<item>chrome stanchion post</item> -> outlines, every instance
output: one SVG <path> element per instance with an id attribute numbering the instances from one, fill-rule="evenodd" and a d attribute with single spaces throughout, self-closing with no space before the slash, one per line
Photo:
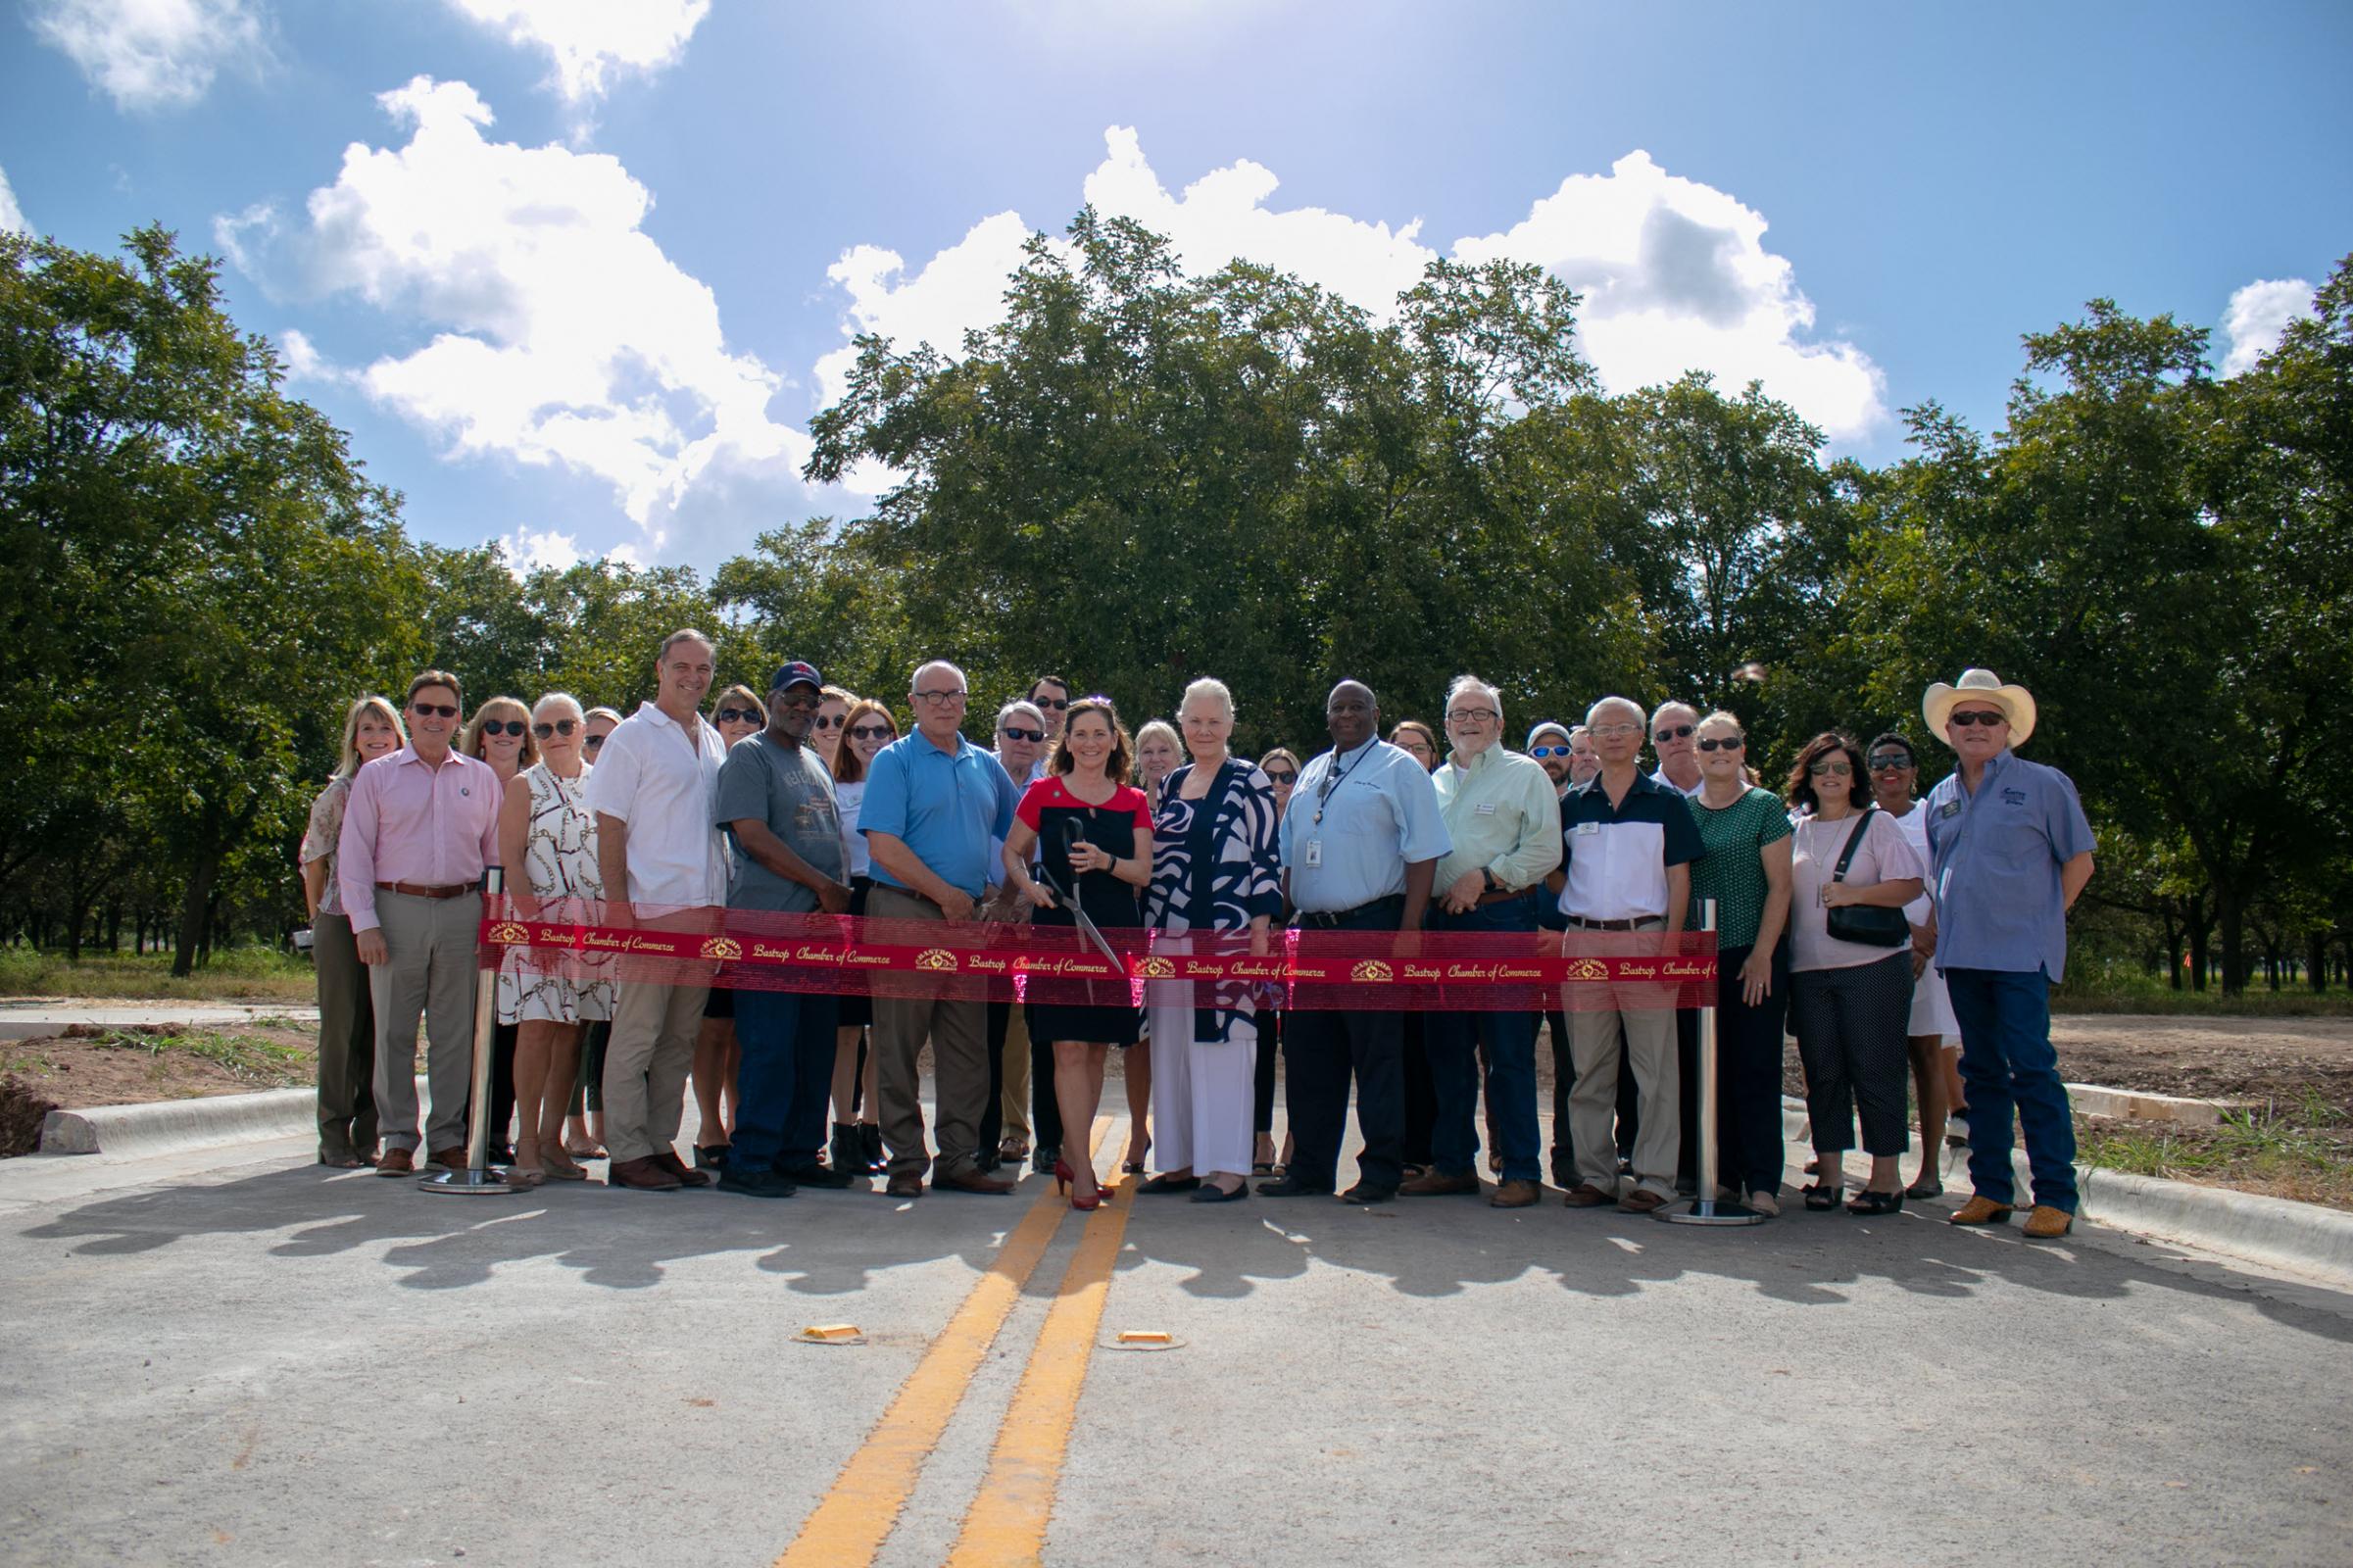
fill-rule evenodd
<path id="1" fill-rule="evenodd" d="M 472 1051 L 472 1063 L 466 1169 L 435 1171 L 420 1178 L 418 1185 L 427 1192 L 476 1196 L 515 1192 L 503 1173 L 488 1166 L 490 1082 L 494 1054 L 497 968 L 494 961 L 478 968 Z M 487 867 L 484 874 L 483 895 L 486 902 L 503 894 L 503 868 Z"/>
<path id="2" fill-rule="evenodd" d="M 1718 1052 L 1717 1007 L 1713 996 L 1698 1010 L 1696 1067 L 1700 1077 L 1698 1092 L 1698 1192 L 1688 1211 L 1676 1212 L 1671 1204 L 1656 1211 L 1656 1217 L 1671 1223 L 1709 1225 L 1746 1225 L 1762 1223 L 1765 1216 L 1737 1203 L 1718 1203 L 1715 1197 L 1719 1184 L 1717 1060 Z M 1701 900 L 1702 930 L 1711 934 L 1717 930 L 1717 901 Z"/>

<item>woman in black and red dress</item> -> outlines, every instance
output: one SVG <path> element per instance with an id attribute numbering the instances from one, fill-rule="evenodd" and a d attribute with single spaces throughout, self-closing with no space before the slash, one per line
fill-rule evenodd
<path id="1" fill-rule="evenodd" d="M 1142 925 L 1141 891 L 1151 880 L 1153 849 L 1151 809 L 1144 792 L 1128 784 L 1132 745 L 1107 698 L 1090 697 L 1072 704 L 1043 778 L 1028 787 L 1005 843 L 1007 881 L 1037 906 L 1034 925 L 1073 927 L 1075 919 L 1061 901 L 1075 887 L 1080 906 L 1100 929 Z M 1139 1018 L 1124 981 L 1090 983 L 1083 1003 L 1067 983 L 1055 983 L 1053 996 L 1033 1004 L 1032 1036 L 1053 1041 L 1056 1097 L 1070 1145 L 1054 1171 L 1059 1184 L 1070 1188 L 1073 1208 L 1092 1209 L 1101 1201 L 1087 1141 L 1101 1100 L 1106 1046 L 1136 1044 Z"/>

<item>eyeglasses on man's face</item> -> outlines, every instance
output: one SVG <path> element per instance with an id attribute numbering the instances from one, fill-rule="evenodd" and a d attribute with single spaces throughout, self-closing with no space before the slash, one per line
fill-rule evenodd
<path id="1" fill-rule="evenodd" d="M 1565 745 L 1558 746 L 1543 746 L 1531 748 L 1529 755 L 1533 758 L 1540 760 L 1550 758 L 1565 758 L 1574 754 L 1572 748 Z"/>
<path id="2" fill-rule="evenodd" d="M 419 716 L 427 716 L 454 719 L 459 715 L 460 710 L 457 706 L 415 702 L 411 702 L 411 711 Z"/>
<path id="3" fill-rule="evenodd" d="M 1071 700 L 1066 697 L 1058 699 L 1042 697 L 1032 694 L 1027 700 L 1044 710 L 1065 711 L 1071 705 Z"/>
<path id="4" fill-rule="evenodd" d="M 1046 732 L 1042 729 L 1036 729 L 1012 726 L 1004 726 L 999 733 L 1005 738 L 1032 743 L 1042 743 L 1046 738 Z"/>
<path id="5" fill-rule="evenodd" d="M 1613 724 L 1600 724 L 1593 727 L 1591 732 L 1596 739 L 1611 739 L 1641 734 L 1641 726 L 1630 722 L 1622 722 Z"/>
<path id="6" fill-rule="evenodd" d="M 1473 708 L 1449 711 L 1446 716 L 1447 724 L 1482 724 L 1493 721 L 1499 716 L 1495 710 L 1485 708 Z"/>
<path id="7" fill-rule="evenodd" d="M 953 689 L 919 690 L 912 693 L 912 698 L 937 705 L 962 702 L 967 700 L 968 694 L 964 688 Z"/>
<path id="8" fill-rule="evenodd" d="M 1653 743 L 1664 743 L 1671 740 L 1687 738 L 1694 734 L 1694 725 L 1686 724 L 1661 728 L 1653 733 Z"/>
<path id="9" fill-rule="evenodd" d="M 2006 714 L 1997 710 L 1968 710 L 1952 711 L 1947 717 L 1950 724 L 1965 727 L 1976 725 L 1990 726 L 2007 723 Z"/>

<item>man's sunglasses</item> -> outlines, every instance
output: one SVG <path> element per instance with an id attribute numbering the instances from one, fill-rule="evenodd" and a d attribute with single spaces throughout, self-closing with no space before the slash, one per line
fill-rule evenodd
<path id="1" fill-rule="evenodd" d="M 739 722 L 765 723 L 764 715 L 757 710 L 729 707 L 718 710 L 714 717 L 717 723 Z"/>
<path id="2" fill-rule="evenodd" d="M 1289 785 L 1294 784 L 1299 776 L 1297 770 L 1267 770 L 1267 776 L 1274 784 Z"/>
<path id="3" fill-rule="evenodd" d="M 1531 748 L 1529 753 L 1531 757 L 1539 760 L 1557 757 L 1565 758 L 1573 755 L 1573 748 L 1563 745 Z"/>
<path id="4" fill-rule="evenodd" d="M 421 716 L 430 716 L 455 719 L 461 710 L 455 706 L 412 702 L 411 707 L 412 711 Z"/>
<path id="5" fill-rule="evenodd" d="M 484 736 L 510 735 L 520 738 L 527 732 L 530 726 L 526 720 L 487 720 L 482 723 L 481 732 Z"/>
<path id="6" fill-rule="evenodd" d="M 1681 739 L 1692 736 L 1695 727 L 1689 723 L 1657 730 L 1653 736 L 1654 742 L 1663 742 L 1673 739 Z"/>
<path id="7" fill-rule="evenodd" d="M 861 724 L 849 730 L 847 734 L 858 739 L 893 738 L 896 732 L 889 724 Z"/>
<path id="8" fill-rule="evenodd" d="M 2003 712 L 1972 710 L 1951 712 L 1948 716 L 1948 723 L 1965 727 L 1975 725 L 1990 726 L 2007 722 L 2007 716 Z"/>
<path id="9" fill-rule="evenodd" d="M 1726 752 L 1737 753 L 1743 749 L 1744 741 L 1742 737 L 1735 736 L 1718 739 L 1713 738 L 1700 740 L 1696 744 L 1697 750 L 1703 753 Z"/>
<path id="10" fill-rule="evenodd" d="M 1010 726 L 1005 726 L 1000 733 L 1005 737 L 1032 743 L 1042 743 L 1046 738 L 1046 732 L 1042 729 L 1033 729 Z"/>
<path id="11" fill-rule="evenodd" d="M 1034 696 L 1027 700 L 1040 709 L 1060 711 L 1066 710 L 1072 705 L 1069 698 L 1048 699 Z"/>
<path id="12" fill-rule="evenodd" d="M 568 738 L 573 734 L 580 721 L 566 718 L 555 721 L 543 721 L 535 723 L 532 727 L 535 735 L 543 740 L 559 734 Z"/>

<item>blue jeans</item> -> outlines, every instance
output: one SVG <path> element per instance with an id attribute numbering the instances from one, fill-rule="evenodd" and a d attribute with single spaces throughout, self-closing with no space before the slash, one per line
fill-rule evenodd
<path id="1" fill-rule="evenodd" d="M 1535 1015 L 1521 1010 L 1435 1010 L 1426 1015 L 1425 1040 L 1437 1109 L 1432 1139 L 1433 1164 L 1440 1173 L 1456 1176 L 1474 1173 L 1478 1148 L 1478 1047 L 1485 1046 L 1488 1066 L 1486 1096 L 1500 1146 L 1503 1180 L 1542 1181 L 1541 1137 L 1536 1106 Z M 1533 892 L 1453 914 L 1434 909 L 1428 920 L 1430 930 L 1442 932 L 1533 932 L 1537 927 L 1537 898 Z"/>
<path id="2" fill-rule="evenodd" d="M 727 1159 L 730 1166 L 747 1171 L 773 1169 L 787 1173 L 813 1168 L 826 1138 L 830 1083 L 835 1054 L 836 997 L 745 989 L 735 993 L 735 1025 L 741 1059 L 737 1088 L 737 1119 Z"/>
<path id="3" fill-rule="evenodd" d="M 1956 968 L 1942 970 L 1963 1042 L 1960 1068 L 1969 1102 L 1969 1169 L 1976 1194 L 2007 1206 L 2014 1200 L 2011 1127 L 2014 1111 L 2025 1138 L 2036 1203 L 2073 1213 L 2078 1208 L 2072 1113 L 2049 1036 L 2049 982 L 2045 973 Z"/>

